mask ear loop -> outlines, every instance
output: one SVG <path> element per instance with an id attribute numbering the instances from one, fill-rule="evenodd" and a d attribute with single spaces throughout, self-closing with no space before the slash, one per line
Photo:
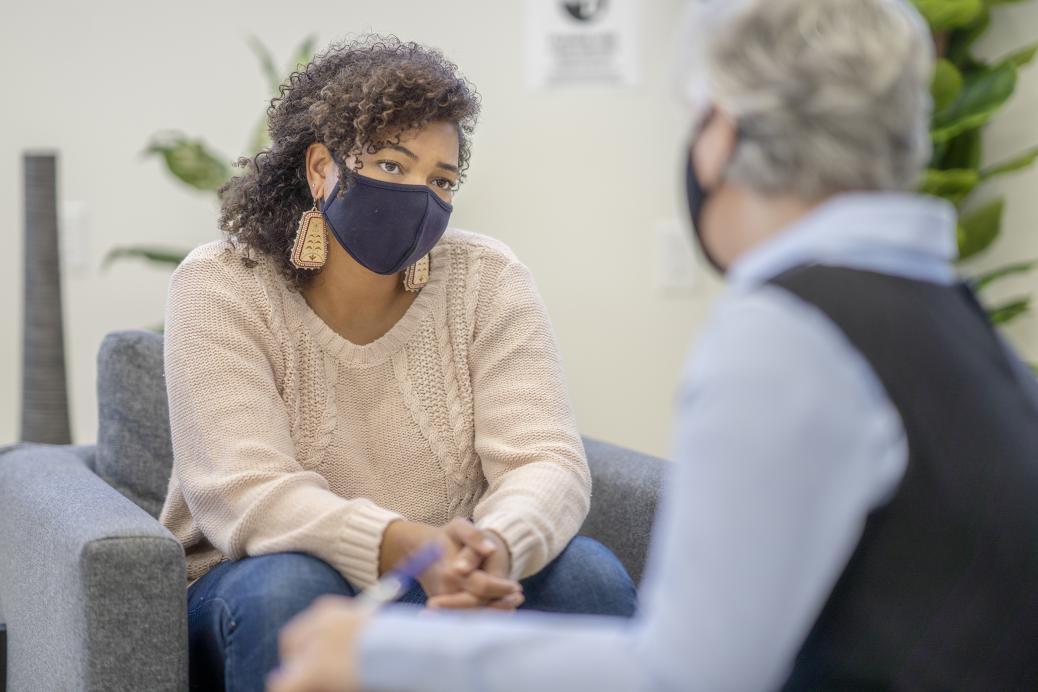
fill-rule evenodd
<path id="1" fill-rule="evenodd" d="M 345 163 L 333 149 L 329 146 L 325 145 L 329 152 L 333 161 L 336 165 L 339 177 L 339 184 L 336 186 L 340 194 L 349 189 L 354 185 L 356 177 L 360 174 L 354 169 L 348 168 Z M 329 205 L 333 200 L 328 200 Z"/>
<path id="2" fill-rule="evenodd" d="M 707 189 L 701 183 L 698 173 L 695 169 L 694 152 L 696 143 L 700 140 L 703 133 L 713 119 L 719 112 L 716 105 L 711 105 L 709 109 L 704 113 L 694 131 L 688 146 L 687 156 L 686 185 L 690 187 L 694 185 L 696 196 L 700 199 L 698 212 L 693 210 L 693 229 L 703 256 L 714 269 L 724 276 L 728 269 L 722 265 L 708 248 L 703 238 L 701 225 L 703 212 L 707 201 L 724 182 L 727 176 L 742 138 L 743 128 L 736 122 L 736 128 L 735 139 L 731 153 L 716 181 Z"/>
<path id="3" fill-rule="evenodd" d="M 735 136 L 731 153 L 718 178 L 707 192 L 711 193 L 724 182 L 734 161 L 737 150 L 745 138 L 745 127 L 736 119 L 735 126 Z M 691 162 L 694 155 L 693 148 L 712 120 L 719 112 L 715 105 L 711 105 L 704 115 L 700 119 L 694 131 L 688 146 L 688 155 Z"/>

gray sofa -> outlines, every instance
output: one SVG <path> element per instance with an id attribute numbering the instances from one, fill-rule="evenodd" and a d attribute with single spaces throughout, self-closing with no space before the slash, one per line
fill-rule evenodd
<path id="1" fill-rule="evenodd" d="M 0 450 L 0 621 L 7 629 L 6 688 L 14 692 L 90 690 L 99 692 L 187 690 L 185 567 L 181 545 L 156 520 L 168 482 L 172 459 L 162 361 L 162 337 L 156 333 L 135 331 L 110 334 L 103 342 L 98 359 L 99 434 L 97 446 L 13 445 Z M 635 579 L 640 581 L 664 464 L 660 460 L 590 439 L 585 441 L 594 482 L 591 512 L 581 532 L 612 547 Z"/>

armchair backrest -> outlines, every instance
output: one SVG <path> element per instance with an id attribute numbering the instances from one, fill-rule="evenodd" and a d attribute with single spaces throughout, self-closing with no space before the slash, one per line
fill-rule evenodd
<path id="1" fill-rule="evenodd" d="M 154 516 L 158 516 L 165 498 L 173 460 L 170 435 L 168 407 L 163 364 L 163 335 L 148 331 L 121 331 L 108 334 L 102 342 L 98 356 L 97 396 L 99 409 L 98 422 L 98 439 L 95 466 L 96 473 L 123 494 Z"/>

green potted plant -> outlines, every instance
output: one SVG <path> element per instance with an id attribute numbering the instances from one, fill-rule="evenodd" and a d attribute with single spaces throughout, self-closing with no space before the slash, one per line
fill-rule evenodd
<path id="1" fill-rule="evenodd" d="M 191 189 L 214 195 L 234 174 L 230 163 L 231 159 L 215 151 L 200 138 L 192 138 L 174 130 L 155 134 L 144 150 L 143 155 L 159 157 L 174 179 Z M 284 73 L 279 71 L 268 48 L 257 37 L 250 37 L 249 44 L 259 60 L 271 95 L 277 95 L 283 76 L 309 63 L 314 54 L 316 36 L 309 36 L 300 45 Z M 142 259 L 156 264 L 175 267 L 183 260 L 189 250 L 154 246 L 130 246 L 115 248 L 105 256 L 102 267 L 106 268 L 113 262 L 126 258 Z M 252 156 L 270 145 L 265 112 L 256 124 L 246 150 Z"/>
<path id="2" fill-rule="evenodd" d="M 938 58 L 933 84 L 934 110 L 931 134 L 934 146 L 933 157 L 921 188 L 926 192 L 944 198 L 956 206 L 960 213 L 958 236 L 960 261 L 968 260 L 987 250 L 1000 236 L 1006 200 L 1000 197 L 982 204 L 974 204 L 975 193 L 997 177 L 1025 169 L 1038 161 L 1038 142 L 1007 160 L 988 166 L 983 165 L 982 131 L 1010 98 L 1016 87 L 1018 70 L 1028 65 L 1038 52 L 1038 43 L 1016 49 L 991 62 L 984 62 L 974 55 L 972 48 L 989 27 L 992 14 L 1001 5 L 1031 0 L 913 0 L 933 30 Z M 1004 278 L 1029 273 L 1038 263 L 1025 261 L 999 267 L 972 280 L 980 292 Z M 1005 324 L 1027 312 L 1030 306 L 1030 296 L 1022 296 L 988 308 L 991 319 L 997 324 Z"/>

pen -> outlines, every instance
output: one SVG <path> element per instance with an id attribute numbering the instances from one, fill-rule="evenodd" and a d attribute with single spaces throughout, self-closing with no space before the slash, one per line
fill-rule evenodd
<path id="1" fill-rule="evenodd" d="M 357 604 L 373 609 L 396 600 L 406 593 L 416 582 L 418 576 L 435 563 L 442 555 L 442 548 L 437 542 L 428 542 L 388 572 L 372 586 L 361 592 L 356 598 Z"/>

